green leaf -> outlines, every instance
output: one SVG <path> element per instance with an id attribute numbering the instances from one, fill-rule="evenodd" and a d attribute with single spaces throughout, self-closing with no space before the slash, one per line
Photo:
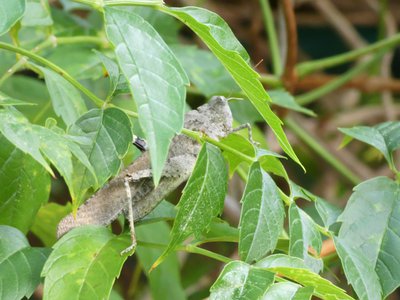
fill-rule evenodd
<path id="1" fill-rule="evenodd" d="M 328 202 L 322 198 L 315 195 L 309 191 L 291 181 L 289 182 L 291 193 L 290 197 L 293 201 L 299 198 L 315 202 L 315 207 L 325 227 L 328 228 L 333 224 L 336 223 L 339 216 L 342 212 L 340 208 Z"/>
<path id="2" fill-rule="evenodd" d="M 313 271 L 305 264 L 304 260 L 301 259 L 297 257 L 290 256 L 283 254 L 274 254 L 266 257 L 262 259 L 255 264 L 255 266 L 263 268 L 282 267 L 286 267 L 300 269 L 310 269 L 308 270 Z"/>
<path id="3" fill-rule="evenodd" d="M 0 118 L 4 121 L 0 123 L 0 130 L 6 138 L 18 148 L 31 156 L 44 167 L 50 174 L 54 174 L 44 156 L 52 163 L 64 178 L 69 188 L 72 197 L 74 200 L 78 194 L 73 184 L 74 180 L 74 171 L 72 159 L 76 159 L 89 170 L 93 176 L 94 172 L 84 152 L 80 149 L 78 145 L 73 142 L 66 137 L 44 127 L 30 124 L 23 115 L 14 109 L 4 109 L 0 111 Z"/>
<path id="4" fill-rule="evenodd" d="M 2 186 L 0 196 L 0 223 L 12 226 L 17 228 L 23 232 L 27 233 L 34 220 L 36 214 L 43 203 L 47 202 L 50 192 L 50 179 L 45 169 L 30 156 L 22 152 L 13 145 L 0 133 L 0 181 Z"/>
<path id="5" fill-rule="evenodd" d="M 110 177 L 117 175 L 122 166 L 122 158 L 127 152 L 132 139 L 131 123 L 127 115 L 119 109 L 115 108 L 109 108 L 105 109 L 93 109 L 83 115 L 70 127 L 69 134 L 87 139 L 87 143 L 79 145 L 87 156 L 94 169 L 97 179 L 97 183 L 93 183 L 90 171 L 86 168 L 79 168 L 75 175 L 74 185 L 78 195 L 77 202 L 73 203 L 76 207 L 80 205 L 83 197 L 88 188 L 93 187 L 96 189 L 103 185 Z"/>
<path id="6" fill-rule="evenodd" d="M 240 149 L 240 152 L 250 157 L 255 158 L 255 149 L 252 143 L 246 138 L 239 134 L 233 133 L 224 138 L 220 140 L 221 143 L 234 149 Z M 229 166 L 229 176 L 232 177 L 235 171 L 240 164 L 240 163 L 245 162 L 241 158 L 234 154 L 228 151 L 223 151 L 223 155 L 228 162 Z"/>
<path id="7" fill-rule="evenodd" d="M 208 97 L 216 95 L 225 95 L 240 92 L 240 89 L 227 71 L 218 59 L 209 51 L 198 48 L 194 46 L 180 45 L 174 45 L 172 49 L 181 62 L 191 81 L 201 93 Z"/>
<path id="8" fill-rule="evenodd" d="M 252 103 L 246 100 L 242 99 L 233 99 L 229 101 L 229 105 L 231 109 L 234 119 L 242 124 L 248 123 L 252 124 L 256 122 L 263 122 L 264 120 L 263 118 L 257 110 L 252 104 Z"/>
<path id="9" fill-rule="evenodd" d="M 21 100 L 15 99 L 1 92 L 0 93 L 0 106 L 8 106 L 25 105 L 35 105 L 35 103 L 27 102 Z"/>
<path id="10" fill-rule="evenodd" d="M 281 276 L 289 278 L 291 280 L 299 283 L 307 288 L 303 293 L 307 296 L 315 290 L 315 294 L 322 299 L 354 299 L 345 294 L 343 290 L 337 287 L 327 280 L 314 273 L 314 271 L 309 268 L 302 259 L 282 254 L 274 254 L 276 255 L 271 255 L 261 260 L 255 264 L 255 266 L 275 272 Z M 301 292 L 299 290 L 299 297 L 301 296 Z M 302 298 L 293 298 L 296 299 L 304 299 Z"/>
<path id="11" fill-rule="evenodd" d="M 342 210 L 338 207 L 328 202 L 321 198 L 317 197 L 317 199 L 315 203 L 315 206 L 319 215 L 320 216 L 325 227 L 328 228 L 335 223 L 336 223 L 339 216 L 342 212 Z"/>
<path id="12" fill-rule="evenodd" d="M 96 50 L 93 50 L 101 61 L 105 68 L 110 81 L 109 91 L 107 97 L 109 100 L 116 90 L 119 82 L 120 76 L 120 72 L 118 64 L 113 61 L 115 60 L 113 60 L 102 53 Z"/>
<path id="13" fill-rule="evenodd" d="M 180 270 L 179 262 L 176 254 L 169 256 L 164 262 L 164 263 L 150 273 L 148 271 L 152 265 L 153 262 L 162 254 L 163 250 L 149 247 L 141 246 L 140 242 L 164 244 L 168 243 L 170 230 L 167 224 L 162 222 L 151 224 L 144 226 L 140 226 L 136 228 L 136 234 L 140 245 L 136 249 L 136 254 L 148 277 L 153 300 L 157 300 L 172 299 L 177 300 L 186 298 L 185 293 L 181 285 Z"/>
<path id="14" fill-rule="evenodd" d="M 73 77 L 78 80 L 91 79 L 97 79 L 103 75 L 102 71 L 101 62 L 97 55 L 92 51 L 93 47 L 88 47 L 81 44 L 73 44 L 71 45 L 60 45 L 55 48 L 47 57 L 47 59 L 65 70 L 69 74 Z"/>
<path id="15" fill-rule="evenodd" d="M 379 282 L 379 278 L 365 255 L 361 249 L 352 248 L 350 244 L 348 247 L 346 241 L 342 243 L 340 240 L 335 238 L 335 248 L 341 260 L 344 271 L 349 282 L 353 287 L 359 298 L 363 300 L 366 299 L 370 300 L 375 299 L 382 299 L 382 288 Z"/>
<path id="16" fill-rule="evenodd" d="M 242 260 L 249 263 L 256 261 L 275 249 L 279 236 L 283 228 L 284 214 L 284 208 L 276 184 L 268 174 L 263 170 L 258 162 L 252 165 L 250 170 L 245 190 L 241 201 L 242 205 L 239 228 L 240 228 L 239 243 L 239 255 Z"/>
<path id="17" fill-rule="evenodd" d="M 228 71 L 269 125 L 276 136 L 279 143 L 284 151 L 296 162 L 301 165 L 299 160 L 293 150 L 282 128 L 282 122 L 272 111 L 268 105 L 271 101 L 267 93 L 259 80 L 259 75 L 248 65 L 249 57 L 246 51 L 233 34 L 231 30 L 224 20 L 216 14 L 205 9 L 196 7 L 170 8 L 162 7 L 163 10 L 179 19 L 194 31 L 218 58 Z"/>
<path id="18" fill-rule="evenodd" d="M 135 227 L 137 223 L 139 225 L 153 223 L 161 221 L 172 220 L 175 218 L 176 214 L 176 210 L 174 205 L 169 202 L 165 200 L 162 200 L 151 212 L 137 222 L 135 222 Z"/>
<path id="19" fill-rule="evenodd" d="M 284 167 L 282 163 L 278 158 L 271 156 L 263 156 L 258 159 L 264 171 L 269 172 L 282 177 L 288 182 L 289 178 L 285 168 Z"/>
<path id="20" fill-rule="evenodd" d="M 272 101 L 272 103 L 278 106 L 286 108 L 295 111 L 311 116 L 315 117 L 317 115 L 312 111 L 299 105 L 291 94 L 284 90 L 269 90 L 269 95 Z"/>
<path id="21" fill-rule="evenodd" d="M 270 267 L 266 269 L 266 270 L 280 274 L 280 276 L 285 277 L 306 287 L 314 287 L 314 295 L 324 300 L 355 300 L 344 292 L 345 291 L 331 283 L 331 282 L 323 278 L 309 270 L 305 269 L 298 268 L 284 267 Z"/>
<path id="22" fill-rule="evenodd" d="M 347 278 L 352 284 L 360 298 L 365 292 L 370 295 L 372 287 L 376 290 L 375 286 L 365 280 L 359 280 L 367 276 L 371 277 L 374 269 L 381 284 L 384 298 L 400 285 L 400 254 L 398 250 L 400 246 L 400 188 L 399 184 L 385 177 L 377 177 L 364 182 L 355 187 L 354 192 L 350 198 L 343 213 L 338 220 L 342 222 L 337 241 L 343 249 L 339 254 L 345 266 L 348 265 L 345 269 Z M 359 257 L 360 263 L 356 261 L 361 252 L 366 259 Z M 362 267 L 368 270 L 368 272 L 363 271 Z M 374 299 L 370 297 L 367 299 Z"/>
<path id="23" fill-rule="evenodd" d="M 216 281 L 211 288 L 210 300 L 225 299 L 236 300 L 234 299 L 249 300 L 260 299 L 265 292 L 274 282 L 274 274 L 261 268 L 255 267 L 240 261 L 232 261 L 226 265 Z"/>
<path id="24" fill-rule="evenodd" d="M 400 121 L 389 121 L 376 125 L 375 127 L 382 135 L 384 138 L 386 144 L 389 151 L 392 152 L 400 148 Z"/>
<path id="25" fill-rule="evenodd" d="M 149 146 L 153 176 L 153 180 L 157 184 L 160 178 L 167 155 L 169 146 L 174 135 L 182 130 L 183 125 L 186 90 L 185 85 L 188 85 L 188 79 L 183 69 L 172 52 L 151 25 L 138 15 L 118 9 L 105 7 L 107 37 L 115 47 L 115 53 L 121 69 L 130 84 L 130 88 L 138 109 L 139 121 Z"/>
<path id="26" fill-rule="evenodd" d="M 71 207 L 70 203 L 64 206 L 54 202 L 50 202 L 41 207 L 38 212 L 35 219 L 33 224 L 30 230 L 43 242 L 45 246 L 50 247 L 57 241 L 56 233 L 57 231 L 57 227 L 62 218 L 71 212 Z"/>
<path id="27" fill-rule="evenodd" d="M 47 0 L 26 0 L 26 11 L 21 21 L 21 26 L 49 26 L 53 25 L 53 21 L 51 17 L 50 8 Z"/>
<path id="28" fill-rule="evenodd" d="M 302 287 L 298 289 L 292 300 L 310 300 L 313 294 L 314 290 L 314 288 L 312 287 Z"/>
<path id="29" fill-rule="evenodd" d="M 44 82 L 34 78 L 18 75 L 14 75 L 8 79 L 1 87 L 1 90 L 9 96 L 16 99 L 35 104 L 34 106 L 22 106 L 18 107 L 19 111 L 34 124 L 39 124 L 44 125 L 47 118 L 51 117 L 62 123 L 62 119 L 58 118 L 52 108 L 50 96 Z"/>
<path id="30" fill-rule="evenodd" d="M 299 285 L 294 283 L 288 282 L 280 282 L 271 286 L 261 299 L 268 300 L 272 299 L 275 300 L 289 300 L 300 299 L 302 298 L 296 298 L 296 296 L 297 292 L 301 290 L 303 288 Z M 311 297 L 312 293 L 312 289 L 310 294 L 308 299 Z M 303 297 L 302 299 L 307 299 Z"/>
<path id="31" fill-rule="evenodd" d="M 0 299 L 8 300 L 9 299 L 21 299 L 25 297 L 29 298 L 40 283 L 40 274 L 43 266 L 50 252 L 49 249 L 41 248 L 31 248 L 26 238 L 20 231 L 12 227 L 0 225 Z"/>
<path id="32" fill-rule="evenodd" d="M 226 241 L 235 242 L 237 243 L 239 239 L 239 230 L 235 227 L 230 226 L 227 222 L 218 218 L 215 218 L 211 224 L 210 229 L 209 231 L 203 233 L 203 237 L 201 239 L 193 241 L 196 243 L 198 242 L 201 243 L 211 241 Z"/>
<path id="33" fill-rule="evenodd" d="M 400 147 L 400 121 L 392 122 L 386 122 L 373 127 L 362 126 L 358 126 L 351 128 L 339 128 L 340 131 L 349 136 L 356 139 L 366 143 L 374 147 L 380 151 L 384 156 L 389 165 L 392 169 L 396 169 L 393 161 L 392 152 Z"/>
<path id="34" fill-rule="evenodd" d="M 289 209 L 290 239 L 289 255 L 297 257 L 304 259 L 307 266 L 308 266 L 317 273 L 323 268 L 323 264 L 322 260 L 310 255 L 308 252 L 309 247 L 313 248 L 318 255 L 321 252 L 322 240 L 319 232 L 316 227 L 316 225 L 312 219 L 302 210 L 294 203 L 292 203 Z"/>
<path id="35" fill-rule="evenodd" d="M 87 111 L 86 106 L 78 90 L 70 83 L 60 75 L 48 69 L 42 67 L 38 67 L 43 73 L 46 83 L 48 89 L 51 97 L 53 108 L 57 115 L 61 117 L 66 125 L 69 126 L 73 123 L 83 114 Z"/>
<path id="36" fill-rule="evenodd" d="M 19 19 L 21 19 L 25 11 L 25 0 L 0 0 L 0 36 L 7 32 Z"/>
<path id="37" fill-rule="evenodd" d="M 184 189 L 179 204 L 177 205 L 178 211 L 171 234 L 171 240 L 167 248 L 154 265 L 158 265 L 171 251 L 193 233 L 197 239 L 201 237 L 201 233 L 209 228 L 213 218 L 222 212 L 227 188 L 227 174 L 224 160 L 219 149 L 211 144 L 205 143 L 202 147 L 198 157 L 193 171 Z"/>
<path id="38" fill-rule="evenodd" d="M 163 40 L 169 45 L 174 45 L 179 43 L 179 30 L 182 26 L 176 19 L 168 15 L 164 14 L 160 12 L 151 7 L 139 6 L 134 6 L 129 8 L 134 12 L 138 14 L 153 26 L 155 30 L 159 33 Z M 159 0 L 157 4 L 163 5 L 163 1 Z"/>
<path id="39" fill-rule="evenodd" d="M 65 235 L 54 245 L 53 250 L 43 269 L 42 274 L 45 278 L 43 299 L 107 299 L 111 291 L 115 278 L 119 276 L 123 264 L 128 256 L 123 256 L 119 253 L 130 245 L 130 240 L 124 236 L 115 236 L 107 229 L 103 227 L 87 226 L 73 229 Z"/>

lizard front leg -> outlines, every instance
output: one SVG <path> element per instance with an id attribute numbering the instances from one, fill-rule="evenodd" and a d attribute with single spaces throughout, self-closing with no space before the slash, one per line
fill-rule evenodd
<path id="1" fill-rule="evenodd" d="M 124 183 L 127 200 L 126 203 L 128 207 L 128 220 L 130 229 L 131 241 L 131 245 L 127 248 L 122 251 L 121 250 L 121 255 L 124 255 L 130 252 L 135 248 L 137 244 L 134 225 L 133 209 L 132 206 L 133 205 L 132 200 L 132 196 L 130 186 L 131 177 L 128 174 L 124 179 Z"/>
<path id="2" fill-rule="evenodd" d="M 252 129 L 250 124 L 248 123 L 246 123 L 241 125 L 236 128 L 232 129 L 232 132 L 236 132 L 241 130 L 246 129 L 248 130 L 248 136 L 249 140 L 255 147 L 259 147 L 260 145 L 259 143 L 253 140 Z"/>

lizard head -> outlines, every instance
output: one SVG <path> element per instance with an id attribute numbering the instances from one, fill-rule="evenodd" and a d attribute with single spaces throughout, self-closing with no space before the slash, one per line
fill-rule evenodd
<path id="1" fill-rule="evenodd" d="M 209 102 L 199 107 L 195 110 L 188 112 L 185 117 L 185 128 L 197 131 L 203 132 L 212 138 L 217 139 L 227 136 L 232 130 L 232 124 L 233 120 L 231 111 L 229 107 L 227 99 L 221 96 L 217 96 L 212 98 Z"/>
<path id="2" fill-rule="evenodd" d="M 209 136 L 215 135 L 214 138 L 218 138 L 223 137 L 229 134 L 232 130 L 232 124 L 233 120 L 231 111 L 226 98 L 222 96 L 215 96 L 204 106 L 206 107 L 205 111 L 208 116 L 210 123 L 214 125 L 215 132 Z"/>

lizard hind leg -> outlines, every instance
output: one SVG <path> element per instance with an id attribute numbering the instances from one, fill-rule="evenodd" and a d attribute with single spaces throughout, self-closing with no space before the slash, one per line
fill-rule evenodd
<path id="1" fill-rule="evenodd" d="M 130 183 L 130 178 L 131 177 L 127 176 L 124 179 L 124 183 L 127 199 L 126 204 L 127 202 L 128 208 L 128 218 L 130 230 L 131 240 L 131 245 L 127 248 L 122 251 L 121 250 L 121 255 L 124 255 L 129 253 L 135 248 L 137 244 L 134 226 L 133 214 L 132 201 L 132 196 L 129 181 Z"/>

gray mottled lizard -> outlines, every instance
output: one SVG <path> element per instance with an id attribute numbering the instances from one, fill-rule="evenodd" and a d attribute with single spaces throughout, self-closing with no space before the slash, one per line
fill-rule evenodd
<path id="1" fill-rule="evenodd" d="M 158 187 L 154 186 L 151 169 L 150 158 L 147 150 L 143 154 L 95 194 L 84 204 L 78 209 L 76 218 L 71 214 L 62 219 L 58 226 L 57 232 L 58 238 L 75 227 L 86 225 L 108 225 L 122 213 L 126 215 L 130 223 L 132 242 L 132 246 L 122 252 L 127 253 L 136 245 L 133 224 L 153 210 L 162 199 L 188 179 L 194 167 L 201 146 L 198 142 L 184 135 L 180 134 L 173 138 L 166 163 Z M 191 130 L 199 131 L 214 139 L 219 139 L 228 135 L 232 130 L 232 115 L 226 99 L 218 96 L 211 99 L 209 103 L 202 105 L 196 110 L 189 111 L 185 116 L 184 127 Z"/>

